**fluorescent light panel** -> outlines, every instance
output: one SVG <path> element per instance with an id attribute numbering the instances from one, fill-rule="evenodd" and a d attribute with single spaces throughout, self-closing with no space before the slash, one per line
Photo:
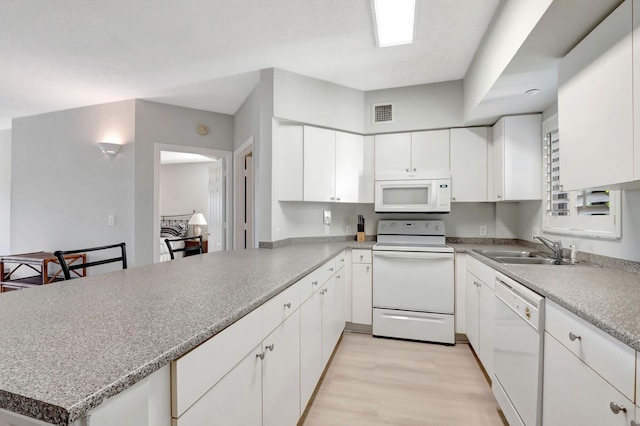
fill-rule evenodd
<path id="1" fill-rule="evenodd" d="M 377 31 L 378 47 L 384 47 L 412 43 L 414 34 L 415 12 L 415 0 L 373 0 L 374 10 L 374 16 Z"/>

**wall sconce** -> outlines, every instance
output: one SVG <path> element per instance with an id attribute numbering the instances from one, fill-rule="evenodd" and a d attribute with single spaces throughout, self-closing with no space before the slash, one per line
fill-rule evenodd
<path id="1" fill-rule="evenodd" d="M 121 148 L 121 145 L 117 144 L 104 142 L 99 142 L 98 145 L 101 151 L 108 156 L 108 157 L 113 158 L 118 154 Z"/>

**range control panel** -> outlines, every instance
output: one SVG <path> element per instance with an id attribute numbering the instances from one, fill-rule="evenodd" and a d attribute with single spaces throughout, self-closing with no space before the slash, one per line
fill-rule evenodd
<path id="1" fill-rule="evenodd" d="M 440 220 L 379 220 L 378 225 L 378 235 L 432 235 L 445 236 L 445 228 L 444 221 Z"/>

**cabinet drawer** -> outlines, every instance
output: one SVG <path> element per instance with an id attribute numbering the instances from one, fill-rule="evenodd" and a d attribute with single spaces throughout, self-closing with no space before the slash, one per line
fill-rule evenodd
<path id="1" fill-rule="evenodd" d="M 466 263 L 466 268 L 484 283 L 492 289 L 495 290 L 495 270 L 489 266 L 485 264 L 471 256 L 467 256 Z"/>
<path id="2" fill-rule="evenodd" d="M 588 365 L 621 392 L 629 399 L 634 400 L 635 370 L 635 351 L 626 345 L 573 314 L 551 301 L 547 300 L 546 305 L 545 328 L 548 333 L 554 337 L 571 352 Z"/>
<path id="3" fill-rule="evenodd" d="M 352 263 L 372 263 L 372 252 L 371 250 L 363 249 L 353 249 L 352 252 Z"/>
<path id="4" fill-rule="evenodd" d="M 324 282 L 323 278 L 325 274 L 321 269 L 317 269 L 304 277 L 298 282 L 300 287 L 301 297 L 301 303 L 303 303 L 316 291 L 322 286 Z"/>
<path id="5" fill-rule="evenodd" d="M 334 258 L 335 266 L 335 271 L 337 271 L 344 267 L 346 260 L 346 251 L 343 251 Z"/>
<path id="6" fill-rule="evenodd" d="M 253 348 L 262 341 L 262 308 L 258 308 L 241 319 L 177 360 L 171 363 L 171 405 L 172 417 L 176 418 L 180 416 L 226 374 Z"/>
<path id="7" fill-rule="evenodd" d="M 262 308 L 263 316 L 263 338 L 267 336 L 297 309 L 300 305 L 301 298 L 300 287 L 300 281 L 299 281 L 283 291 L 264 304 Z"/>

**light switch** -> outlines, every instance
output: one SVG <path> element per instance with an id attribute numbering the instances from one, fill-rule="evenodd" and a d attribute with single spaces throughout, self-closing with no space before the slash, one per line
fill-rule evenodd
<path id="1" fill-rule="evenodd" d="M 323 224 L 326 225 L 331 225 L 331 211 L 324 211 L 323 220 Z"/>
<path id="2" fill-rule="evenodd" d="M 108 216 L 108 225 L 110 226 L 114 226 L 115 224 L 115 216 L 112 214 Z"/>

